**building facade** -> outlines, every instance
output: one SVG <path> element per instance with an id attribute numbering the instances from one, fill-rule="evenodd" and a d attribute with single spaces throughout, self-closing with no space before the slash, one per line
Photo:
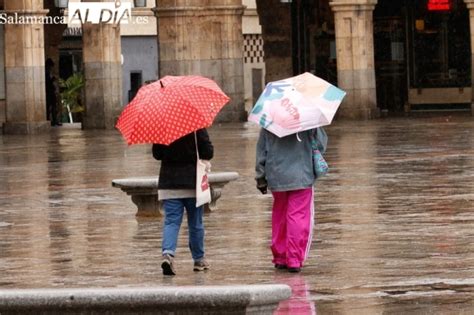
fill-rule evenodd
<path id="1" fill-rule="evenodd" d="M 377 117 L 381 114 L 405 114 L 417 110 L 461 110 L 472 113 L 472 35 L 470 30 L 474 29 L 473 0 L 335 0 L 329 1 L 315 0 L 271 1 L 257 0 L 257 7 L 263 30 L 267 76 L 268 81 L 309 71 L 339 86 L 348 93 L 338 113 L 338 118 L 368 119 Z"/>
<path id="2" fill-rule="evenodd" d="M 191 5 L 186 1 L 161 1 L 147 0 L 148 9 L 133 8 L 132 14 L 133 18 L 148 17 L 147 25 L 132 23 L 126 26 L 117 23 L 83 24 L 79 30 L 68 29 L 66 25 L 46 25 L 37 22 L 21 23 L 3 23 L 0 33 L 4 38 L 2 51 L 6 63 L 0 69 L 0 85 L 5 87 L 4 94 L 0 88 L 0 120 L 5 134 L 28 134 L 46 131 L 50 128 L 46 117 L 45 76 L 45 60 L 50 57 L 56 65 L 60 65 L 64 75 L 80 70 L 85 74 L 83 129 L 113 129 L 124 104 L 131 98 L 141 84 L 164 75 L 176 75 L 199 74 L 214 79 L 231 98 L 231 102 L 222 110 L 217 119 L 221 121 L 236 121 L 245 119 L 244 94 L 242 17 L 245 8 L 239 0 L 220 1 L 218 5 L 204 1 L 197 1 Z M 0 5 L 4 17 L 22 16 L 30 21 L 46 16 L 59 16 L 65 13 L 54 6 L 54 0 L 33 0 L 29 1 L 3 0 Z M 112 3 L 103 0 L 93 2 Z M 159 53 L 153 54 L 153 49 Z"/>
<path id="3" fill-rule="evenodd" d="M 154 0 L 148 0 L 147 7 L 141 8 L 133 8 L 132 17 L 133 23 L 125 24 L 120 25 L 121 47 L 122 79 L 122 104 L 128 104 L 136 93 L 139 87 L 148 81 L 156 80 L 159 76 L 158 65 L 158 47 L 156 18 L 152 10 L 154 7 Z M 75 25 L 68 25 L 63 34 L 62 39 L 59 45 L 59 66 L 57 70 L 57 74 L 60 78 L 65 79 L 77 72 L 82 72 L 82 57 L 83 53 L 82 36 L 82 27 Z M 80 2 L 80 0 L 70 0 L 71 3 Z M 143 21 L 139 24 L 137 20 Z"/>
<path id="4" fill-rule="evenodd" d="M 143 83 L 166 74 L 177 75 L 198 74 L 213 78 L 232 99 L 219 115 L 218 121 L 243 121 L 265 83 L 308 71 L 336 84 L 348 93 L 338 113 L 338 118 L 363 119 L 377 118 L 381 113 L 405 113 L 420 109 L 456 109 L 472 112 L 472 59 L 474 43 L 470 29 L 474 29 L 474 0 L 331 0 L 257 0 L 255 5 L 252 1 L 232 0 L 184 0 L 162 1 L 148 0 L 148 9 L 133 8 L 133 18 L 149 17 L 148 25 L 86 24 L 69 34 L 67 25 L 44 25 L 40 23 L 0 23 L 0 92 L 0 119 L 5 133 L 37 133 L 49 128 L 45 113 L 45 58 L 52 58 L 66 75 L 82 67 L 85 77 L 83 127 L 87 129 L 99 128 L 112 129 L 123 107 Z M 62 15 L 52 0 L 0 0 L 3 16 L 41 17 Z"/>

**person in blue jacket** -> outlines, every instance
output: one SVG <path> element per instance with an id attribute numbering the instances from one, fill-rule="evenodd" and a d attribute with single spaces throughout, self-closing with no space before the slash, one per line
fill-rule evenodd
<path id="1" fill-rule="evenodd" d="M 313 186 L 317 178 L 314 169 L 312 140 L 318 138 L 320 145 L 319 150 L 324 153 L 327 142 L 327 136 L 322 128 L 304 131 L 280 138 L 267 130 L 262 128 L 258 139 L 256 157 L 256 174 L 257 188 L 264 194 L 270 189 L 274 199 L 272 210 L 272 237 L 271 248 L 273 256 L 273 263 L 277 269 L 286 269 L 290 272 L 300 272 L 308 255 L 311 244 L 314 220 L 314 195 Z"/>

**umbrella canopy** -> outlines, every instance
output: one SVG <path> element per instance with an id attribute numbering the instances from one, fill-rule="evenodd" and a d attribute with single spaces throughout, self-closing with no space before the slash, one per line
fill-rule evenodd
<path id="1" fill-rule="evenodd" d="M 166 76 L 154 83 L 141 87 L 135 97 L 125 108 L 121 114 L 116 125 L 129 145 L 143 143 L 157 143 L 167 145 L 187 134 L 199 129 L 209 127 L 220 110 L 230 99 L 219 87 L 215 82 L 210 79 L 200 76 Z"/>
<path id="2" fill-rule="evenodd" d="M 270 131 L 276 135 L 282 137 L 302 131 L 328 125 L 330 124 L 336 112 L 346 93 L 322 79 L 317 77 L 307 72 L 300 75 L 281 80 L 268 83 L 266 87 L 257 101 L 248 118 L 248 120 L 257 124 Z"/>

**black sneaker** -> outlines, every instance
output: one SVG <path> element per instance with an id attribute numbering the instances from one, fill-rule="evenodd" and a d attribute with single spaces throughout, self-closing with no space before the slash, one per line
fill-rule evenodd
<path id="1" fill-rule="evenodd" d="M 163 274 L 166 275 L 172 276 L 176 275 L 173 264 L 173 258 L 172 256 L 168 254 L 164 254 L 163 256 L 163 260 L 161 266 L 161 267 L 163 270 Z"/>
<path id="2" fill-rule="evenodd" d="M 210 267 L 210 266 L 205 259 L 203 259 L 199 261 L 195 261 L 194 264 L 193 271 L 204 271 L 209 269 Z"/>
<path id="3" fill-rule="evenodd" d="M 297 267 L 290 267 L 292 268 L 288 268 L 288 272 L 293 273 L 299 273 L 301 270 L 301 268 Z"/>
<path id="4" fill-rule="evenodd" d="M 287 266 L 284 264 L 276 264 L 274 265 L 276 269 L 280 270 L 287 269 Z"/>

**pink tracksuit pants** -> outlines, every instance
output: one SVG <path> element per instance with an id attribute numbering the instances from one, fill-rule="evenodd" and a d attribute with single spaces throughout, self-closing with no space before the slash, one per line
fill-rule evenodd
<path id="1" fill-rule="evenodd" d="M 314 198 L 313 187 L 309 188 L 291 191 L 272 192 L 274 200 L 272 211 L 272 239 L 271 248 L 273 255 L 273 263 L 285 265 L 290 268 L 298 268 L 303 266 L 303 263 L 307 257 L 311 245 L 314 216 Z"/>

